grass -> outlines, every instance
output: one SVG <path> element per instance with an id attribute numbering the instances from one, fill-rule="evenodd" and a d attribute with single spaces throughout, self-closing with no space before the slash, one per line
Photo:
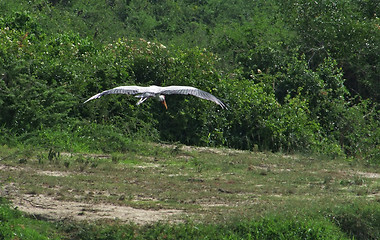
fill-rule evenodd
<path id="1" fill-rule="evenodd" d="M 156 239 L 167 237 L 174 239 L 185 234 L 199 238 L 212 235 L 216 239 L 221 239 L 220 231 L 231 239 L 248 238 L 248 232 L 252 239 L 287 239 L 291 238 L 314 239 L 315 235 L 320 239 L 343 239 L 349 236 L 354 236 L 359 239 L 376 239 L 380 234 L 376 229 L 380 229 L 380 216 L 379 201 L 380 183 L 379 179 L 380 171 L 378 167 L 362 165 L 358 162 L 312 156 L 265 153 L 206 148 L 191 148 L 184 146 L 177 146 L 134 143 L 134 147 L 125 153 L 100 154 L 60 152 L 54 149 L 22 148 L 18 149 L 0 145 L 0 187 L 14 186 L 8 197 L 16 198 L 25 194 L 34 195 L 47 195 L 57 200 L 90 203 L 101 203 L 145 209 L 181 209 L 184 213 L 171 220 L 181 224 L 161 223 L 139 227 L 118 222 L 107 224 L 104 229 L 97 225 L 84 225 L 75 228 L 76 238 L 81 239 L 80 232 L 84 229 L 91 230 L 96 234 L 109 231 L 116 235 L 149 236 L 144 233 L 149 232 Z M 123 226 L 122 233 L 112 228 L 114 224 Z M 244 225 L 246 229 L 237 234 L 236 229 L 244 229 Z M 273 233 L 268 233 L 269 229 L 273 229 Z M 297 234 L 293 238 L 288 234 Z"/>
<path id="2" fill-rule="evenodd" d="M 53 239 L 60 239 L 59 234 L 54 224 L 52 223 L 41 221 L 36 220 L 23 216 L 21 212 L 17 210 L 10 207 L 5 199 L 0 197 L 0 239 L 27 239 L 34 240 Z"/>
<path id="3" fill-rule="evenodd" d="M 82 231 L 74 231 L 80 234 L 72 236 L 75 239 L 83 239 L 87 238 L 94 239 L 100 239 L 97 234 L 100 232 L 114 236 L 117 239 L 205 239 L 349 239 L 335 226 L 329 223 L 325 220 L 313 220 L 309 219 L 301 221 L 294 219 L 284 219 L 276 217 L 271 217 L 255 221 L 249 221 L 239 222 L 227 225 L 209 224 L 205 225 L 192 223 L 172 225 L 158 223 L 153 225 L 138 227 L 132 225 L 124 226 L 113 226 L 99 227 L 98 225 L 84 226 Z"/>

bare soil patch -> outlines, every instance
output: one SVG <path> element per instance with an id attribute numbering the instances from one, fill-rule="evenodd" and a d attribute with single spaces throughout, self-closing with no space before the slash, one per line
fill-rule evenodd
<path id="1" fill-rule="evenodd" d="M 14 199 L 13 203 L 15 207 L 29 214 L 34 215 L 37 217 L 53 220 L 64 220 L 66 219 L 84 221 L 92 221 L 104 219 L 118 220 L 124 222 L 132 222 L 138 224 L 146 224 L 159 221 L 168 221 L 172 217 L 174 217 L 183 212 L 180 210 L 167 210 L 163 209 L 157 210 L 150 210 L 136 209 L 131 207 L 106 204 L 94 204 L 69 201 L 60 201 L 48 196 L 40 195 L 34 195 L 26 194 L 20 198 Z"/>
<path id="2" fill-rule="evenodd" d="M 40 194 L 24 194 L 20 192 L 16 184 L 11 183 L 2 186 L 0 189 L 0 197 L 6 197 L 12 201 L 14 207 L 18 208 L 20 210 L 36 217 L 55 221 L 66 220 L 87 221 L 106 220 L 117 220 L 123 222 L 132 222 L 136 224 L 147 224 L 160 221 L 175 221 L 176 217 L 184 211 L 173 209 L 160 209 L 156 210 L 148 209 L 139 209 L 127 206 L 123 206 L 101 203 L 93 203 L 95 204 L 81 202 L 57 200 L 52 196 L 48 196 Z M 14 167 L 0 164 L 0 171 L 23 171 L 27 170 L 36 172 L 39 175 L 44 175 L 58 177 L 66 177 L 70 175 L 70 172 L 62 171 L 48 171 L 36 170 L 29 167 Z"/>

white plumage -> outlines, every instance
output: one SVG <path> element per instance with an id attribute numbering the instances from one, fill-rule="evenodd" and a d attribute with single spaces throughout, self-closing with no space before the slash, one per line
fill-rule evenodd
<path id="1" fill-rule="evenodd" d="M 167 110 L 167 107 L 165 99 L 165 95 L 177 94 L 186 95 L 192 95 L 202 99 L 208 100 L 213 102 L 219 105 L 223 109 L 227 109 L 226 105 L 212 94 L 190 86 L 174 86 L 162 87 L 153 85 L 148 87 L 134 86 L 124 86 L 116 87 L 112 89 L 106 90 L 91 97 L 84 102 L 85 103 L 91 100 L 99 98 L 105 95 L 112 94 L 124 94 L 133 95 L 141 99 L 137 103 L 137 105 L 143 103 L 146 99 L 151 98 L 155 98 L 163 103 Z"/>

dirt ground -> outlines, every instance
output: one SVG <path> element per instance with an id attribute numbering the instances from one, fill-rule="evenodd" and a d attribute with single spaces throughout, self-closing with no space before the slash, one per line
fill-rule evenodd
<path id="1" fill-rule="evenodd" d="M 12 205 L 20 210 L 38 218 L 46 219 L 56 221 L 66 220 L 85 221 L 110 220 L 117 220 L 125 223 L 130 222 L 137 224 L 146 224 L 163 221 L 175 222 L 187 215 L 185 211 L 176 209 L 139 209 L 128 206 L 118 205 L 113 205 L 109 203 L 92 203 L 79 201 L 62 200 L 47 193 L 46 195 L 19 191 L 20 185 L 17 185 L 11 181 L 5 182 L 0 187 L 0 197 L 5 197 L 12 201 Z M 14 176 L 23 172 L 33 172 L 39 175 L 62 177 L 69 176 L 75 172 L 63 171 L 53 171 L 34 169 L 27 165 L 11 166 L 0 163 L 0 174 L 6 171 L 15 172 Z M 341 175 L 347 177 L 355 178 L 374 179 L 377 181 L 380 177 L 380 173 L 345 169 Z M 197 151 L 205 151 L 220 155 L 232 154 L 226 150 L 223 152 L 208 148 L 198 148 Z M 280 168 L 276 166 L 271 171 L 276 173 L 291 170 L 286 168 Z M 375 188 L 368 193 L 369 196 L 378 198 L 380 192 L 374 192 Z M 356 191 L 362 187 L 367 187 L 364 180 L 358 184 Z M 265 170 L 269 167 L 262 167 L 259 165 L 248 168 L 257 168 Z M 208 207 L 215 206 L 221 203 L 209 203 Z M 93 156 L 99 158 L 104 157 L 109 158 L 111 156 Z M 347 183 L 349 185 L 353 184 L 352 181 Z M 188 149 L 183 148 L 185 152 Z M 338 170 L 337 176 L 340 175 Z M 231 152 L 235 154 L 239 152 Z"/>
<path id="2" fill-rule="evenodd" d="M 136 224 L 147 224 L 160 221 L 170 221 L 175 219 L 175 216 L 180 215 L 184 211 L 172 209 L 166 209 L 152 210 L 138 209 L 130 207 L 99 203 L 95 204 L 71 201 L 61 201 L 49 196 L 38 194 L 22 194 L 18 191 L 18 187 L 14 184 L 2 185 L 0 191 L 0 196 L 11 200 L 14 207 L 39 219 L 41 218 L 55 221 L 66 220 L 92 221 L 110 219 L 125 222 L 132 222 Z M 68 173 L 53 171 L 39 171 L 39 174 L 43 175 L 58 176 L 63 176 Z M 0 164 L 0 171 L 15 170 L 21 170 L 16 168 L 3 165 Z"/>
<path id="3" fill-rule="evenodd" d="M 103 219 L 119 220 L 123 222 L 132 222 L 138 224 L 145 224 L 165 220 L 169 220 L 170 216 L 176 215 L 182 212 L 179 210 L 167 210 L 163 209 L 157 210 L 149 210 L 137 209 L 126 206 L 119 206 L 104 204 L 92 204 L 69 201 L 60 201 L 48 196 L 40 195 L 23 195 L 22 198 L 14 199 L 13 203 L 15 207 L 24 212 L 34 215 L 38 218 L 44 217 L 42 218 L 53 220 L 63 220 L 67 219 L 72 220 L 78 220 L 93 221 Z"/>

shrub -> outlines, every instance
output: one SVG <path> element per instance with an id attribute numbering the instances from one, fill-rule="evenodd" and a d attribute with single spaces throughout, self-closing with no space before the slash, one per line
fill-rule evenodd
<path id="1" fill-rule="evenodd" d="M 48 239 L 58 239 L 55 233 L 55 229 L 50 226 L 49 224 L 38 221 L 34 221 L 24 217 L 19 211 L 10 207 L 7 202 L 4 198 L 0 198 L 0 239 L 29 239 L 33 240 Z"/>
<path id="2" fill-rule="evenodd" d="M 319 219 L 303 219 L 276 217 L 269 217 L 255 221 L 244 221 L 227 224 L 197 224 L 193 223 L 179 224 L 167 224 L 159 223 L 151 225 L 139 226 L 130 225 L 122 226 L 98 226 L 94 225 L 90 226 L 72 226 L 75 228 L 69 230 L 74 233 L 72 239 L 105 239 L 124 239 L 128 238 L 141 239 L 347 239 L 334 224 L 328 221 Z M 80 231 L 75 231 L 77 229 Z"/>
<path id="3" fill-rule="evenodd" d="M 378 207 L 378 203 L 375 202 L 371 204 L 365 203 L 356 202 L 349 205 L 342 206 L 331 210 L 328 214 L 328 217 L 344 232 L 352 236 L 356 239 L 380 239 L 380 208 Z"/>
<path id="4" fill-rule="evenodd" d="M 131 138 L 168 141 L 196 145 L 221 145 L 244 149 L 253 149 L 256 145 L 260 150 L 283 151 L 311 151 L 339 155 L 357 156 L 375 164 L 378 153 L 378 106 L 372 102 L 351 98 L 344 84 L 343 72 L 335 59 L 327 55 L 312 64 L 300 47 L 293 47 L 290 42 L 272 41 L 258 45 L 252 40 L 238 39 L 239 32 L 246 36 L 256 35 L 248 25 L 231 33 L 234 41 L 221 43 L 226 49 L 226 43 L 236 47 L 240 41 L 244 45 L 233 58 L 239 60 L 239 69 L 232 65 L 224 69 L 219 57 L 203 48 L 195 47 L 184 49 L 177 46 L 167 47 L 157 42 L 138 39 L 121 38 L 109 44 L 98 45 L 92 40 L 67 31 L 46 35 L 29 13 L 8 15 L 0 20 L 0 93 L 0 127 L 8 133 L 17 137 L 22 142 L 38 138 L 41 144 L 77 149 L 125 150 Z M 222 110 L 214 103 L 189 96 L 167 96 L 169 110 L 165 110 L 153 101 L 147 101 L 140 106 L 135 107 L 136 99 L 129 96 L 107 96 L 84 105 L 83 101 L 96 93 L 121 85 L 152 85 L 191 85 L 213 94 L 229 106 L 229 110 Z M 113 146 L 100 146 L 107 137 L 113 140 Z M 11 137 L 2 137 L 2 141 L 9 141 Z M 255 21 L 263 20 L 261 15 Z M 98 140 L 89 141 L 91 137 Z"/>

